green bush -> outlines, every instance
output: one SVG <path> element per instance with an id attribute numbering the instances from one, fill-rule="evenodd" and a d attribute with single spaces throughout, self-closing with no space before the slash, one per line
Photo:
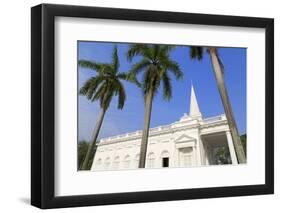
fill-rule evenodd
<path id="1" fill-rule="evenodd" d="M 81 168 L 85 157 L 89 146 L 89 143 L 87 141 L 83 140 L 84 141 L 79 141 L 78 144 L 78 157 L 77 164 L 78 170 L 82 170 Z M 95 147 L 93 152 L 91 153 L 89 163 L 88 161 L 87 169 L 85 170 L 90 170 L 93 160 L 96 149 L 96 147 Z"/>

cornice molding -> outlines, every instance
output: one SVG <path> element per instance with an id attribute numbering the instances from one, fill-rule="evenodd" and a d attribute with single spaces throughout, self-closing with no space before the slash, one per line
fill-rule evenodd
<path id="1" fill-rule="evenodd" d="M 159 127 L 153 128 L 152 131 L 150 129 L 149 137 L 153 137 L 161 135 L 172 134 L 176 132 L 181 131 L 197 128 L 200 130 L 212 127 L 223 125 L 227 125 L 227 120 L 221 120 L 210 122 L 204 122 L 204 119 L 203 122 L 192 124 L 191 125 L 187 123 L 186 125 L 175 127 L 172 126 L 174 125 L 181 124 L 183 123 L 177 123 L 171 124 L 169 128 L 167 128 L 168 124 L 167 126 L 163 126 L 163 129 L 161 129 L 162 127 L 161 126 Z M 142 133 L 142 131 L 136 131 L 134 132 L 138 135 L 126 136 L 101 142 L 98 144 L 96 145 L 100 146 L 107 145 L 111 144 L 124 142 L 141 139 Z M 156 129 L 159 128 L 159 130 Z"/>

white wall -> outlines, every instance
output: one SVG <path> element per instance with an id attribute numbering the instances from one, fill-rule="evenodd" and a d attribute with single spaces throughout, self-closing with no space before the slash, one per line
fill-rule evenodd
<path id="1" fill-rule="evenodd" d="M 0 106 L 1 138 L 0 160 L 1 164 L 0 185 L 0 212 L 39 212 L 39 210 L 28 205 L 30 193 L 30 84 L 30 7 L 42 2 L 35 0 L 23 1 L 22 0 L 1 1 L 1 26 L 0 41 L 1 67 L 0 65 L 1 75 L 0 80 L 1 102 Z M 169 212 L 173 211 L 182 212 L 218 212 L 220 208 L 230 213 L 245 212 L 260 212 L 264 211 L 269 212 L 279 208 L 280 210 L 281 188 L 281 172 L 280 168 L 281 156 L 280 147 L 281 135 L 275 137 L 276 169 L 276 195 L 227 198 L 154 203 L 142 204 L 119 205 L 98 207 L 94 207 L 51 210 L 51 212 L 119 212 L 128 213 L 134 211 L 139 211 L 148 212 L 152 210 L 159 212 Z M 45 0 L 45 3 L 77 4 L 99 6 L 179 11 L 234 15 L 275 17 L 275 51 L 276 59 L 280 58 L 281 52 L 280 38 L 281 36 L 281 20 L 280 7 L 277 1 L 268 0 L 266 1 L 251 1 L 239 0 L 231 1 L 219 0 L 205 1 L 199 0 L 193 1 L 181 0 L 166 1 L 160 0 L 148 1 L 142 0 L 134 1 L 126 0 L 120 1 L 109 0 L 105 1 L 81 0 L 80 1 L 68 0 L 51 1 Z M 281 78 L 280 72 L 276 72 L 275 105 L 276 110 L 275 119 L 276 131 L 281 127 L 281 123 L 276 118 L 280 118 L 281 100 L 280 92 L 281 88 L 280 84 Z M 275 70 L 281 70 L 280 60 L 276 60 L 275 66 Z"/>

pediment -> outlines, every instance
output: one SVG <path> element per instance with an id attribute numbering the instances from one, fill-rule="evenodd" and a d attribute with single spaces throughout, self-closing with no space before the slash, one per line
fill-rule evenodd
<path id="1" fill-rule="evenodd" d="M 175 143 L 192 142 L 195 142 L 196 140 L 196 139 L 192 137 L 185 134 L 182 135 L 175 140 Z"/>

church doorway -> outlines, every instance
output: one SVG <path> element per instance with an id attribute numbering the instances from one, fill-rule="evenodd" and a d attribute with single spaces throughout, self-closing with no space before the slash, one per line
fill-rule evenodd
<path id="1" fill-rule="evenodd" d="M 163 150 L 165 151 L 162 151 L 161 155 L 161 159 L 162 167 L 164 168 L 165 167 L 169 167 L 170 166 L 169 163 L 170 165 L 169 158 L 170 156 L 168 151 L 167 150 Z"/>
<path id="2" fill-rule="evenodd" d="M 164 157 L 163 159 L 162 157 L 162 167 L 169 167 L 169 158 L 168 157 Z"/>

